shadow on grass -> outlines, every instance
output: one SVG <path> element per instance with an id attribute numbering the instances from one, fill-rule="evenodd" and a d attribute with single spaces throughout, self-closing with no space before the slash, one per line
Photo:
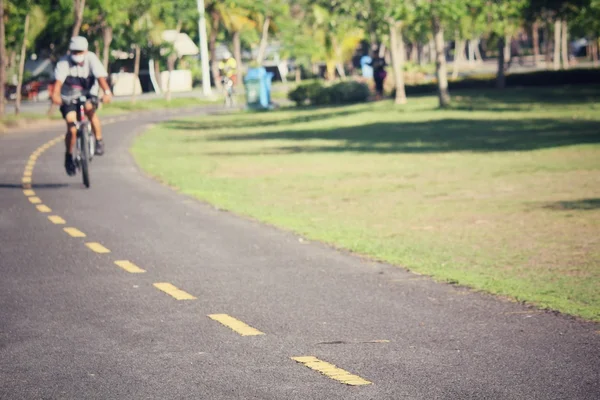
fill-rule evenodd
<path id="1" fill-rule="evenodd" d="M 220 153 L 220 155 L 239 155 L 337 152 L 412 153 L 463 151 L 484 152 L 499 151 L 525 151 L 581 144 L 600 143 L 600 124 L 596 121 L 561 120 L 548 119 L 498 120 L 443 119 L 434 121 L 403 123 L 378 123 L 327 130 L 294 130 L 242 135 L 215 135 L 207 138 L 203 137 L 186 138 L 190 140 L 207 140 L 220 142 L 239 141 L 291 141 L 290 146 L 270 147 L 247 153 Z M 331 141 L 330 145 L 322 142 Z M 313 139 L 320 141 L 310 143 Z"/>
<path id="2" fill-rule="evenodd" d="M 498 112 L 517 111 L 525 111 L 550 105 L 551 106 L 581 104 L 582 107 L 590 107 L 591 104 L 600 102 L 600 85 L 592 85 L 588 87 L 574 87 L 566 86 L 555 88 L 518 89 L 518 88 L 502 91 L 494 90 L 472 91 L 458 91 L 453 99 L 453 103 L 451 109 L 457 110 L 478 111 L 494 111 Z"/>
<path id="3" fill-rule="evenodd" d="M 591 210 L 600 209 L 600 198 L 590 198 L 586 199 L 582 199 L 573 201 L 562 201 L 545 204 L 543 208 L 547 209 L 560 211 L 565 210 Z"/>
<path id="4" fill-rule="evenodd" d="M 258 127 L 262 127 L 284 125 L 304 123 L 346 116 L 355 115 L 363 111 L 361 110 L 343 110 L 328 112 L 309 113 L 310 111 L 314 112 L 320 110 L 316 108 L 311 109 L 297 109 L 297 110 L 306 112 L 291 118 L 264 120 L 256 119 L 243 114 L 235 116 L 237 118 L 230 118 L 226 120 L 220 121 L 173 120 L 164 124 L 171 129 L 184 130 L 194 130 L 213 129 L 215 128 L 224 129 Z M 249 115 L 255 116 L 256 112 Z M 278 113 L 275 110 L 272 115 Z"/>

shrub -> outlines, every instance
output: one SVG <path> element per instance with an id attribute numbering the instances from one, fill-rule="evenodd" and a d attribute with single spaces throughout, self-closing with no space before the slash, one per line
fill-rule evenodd
<path id="1" fill-rule="evenodd" d="M 524 73 L 508 74 L 506 77 L 506 87 L 530 87 L 586 84 L 600 84 L 600 69 L 570 69 L 572 70 L 550 71 L 540 71 Z M 494 88 L 496 84 L 496 78 L 494 74 L 483 74 L 473 76 L 463 79 L 453 80 L 449 80 L 449 90 L 478 89 L 487 89 Z M 407 95 L 427 94 L 432 93 L 437 91 L 437 85 L 436 82 L 414 85 L 405 85 Z M 396 94 L 394 89 L 392 97 Z"/>
<path id="2" fill-rule="evenodd" d="M 348 104 L 362 102 L 366 101 L 370 94 L 368 87 L 361 83 L 353 81 L 335 83 L 333 86 L 324 86 L 318 82 L 301 85 L 288 93 L 288 98 L 293 101 L 299 106 L 304 104 L 308 100 L 310 104 L 315 106 L 341 104 Z"/>
<path id="3" fill-rule="evenodd" d="M 297 106 L 300 106 L 304 104 L 308 99 L 308 89 L 306 85 L 299 85 L 299 86 L 292 90 L 288 93 L 288 99 L 296 103 Z"/>

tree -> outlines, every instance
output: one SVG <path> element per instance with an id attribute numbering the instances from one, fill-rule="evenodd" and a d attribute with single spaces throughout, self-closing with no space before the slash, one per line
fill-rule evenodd
<path id="1" fill-rule="evenodd" d="M 72 36 L 78 36 L 82 25 L 84 12 L 85 8 L 85 4 L 86 0 L 73 0 L 75 21 L 72 32 Z"/>
<path id="2" fill-rule="evenodd" d="M 0 0 L 0 117 L 4 117 L 5 97 L 6 69 L 6 58 L 5 35 L 5 25 L 4 18 L 5 4 L 4 0 Z"/>
<path id="3" fill-rule="evenodd" d="M 447 107 L 450 103 L 451 98 L 448 89 L 448 85 L 446 59 L 444 31 L 444 24 L 452 20 L 454 16 L 464 14 L 465 1 L 461 1 L 445 2 L 441 0 L 423 0 L 418 3 L 420 11 L 430 16 L 432 30 L 436 56 L 436 73 L 438 85 L 438 90 L 439 104 L 441 108 Z"/>
<path id="4" fill-rule="evenodd" d="M 23 83 L 24 69 L 27 49 L 31 47 L 36 38 L 43 29 L 46 23 L 46 18 L 42 9 L 38 6 L 33 6 L 31 0 L 12 0 L 15 11 L 11 19 L 19 22 L 24 20 L 22 28 L 21 36 L 16 39 L 20 41 L 20 54 L 16 89 L 15 112 L 18 115 L 20 111 L 22 85 Z"/>
<path id="5" fill-rule="evenodd" d="M 527 5 L 527 0 L 492 0 L 487 6 L 488 16 L 492 33 L 498 37 L 498 65 L 496 83 L 497 88 L 501 89 L 505 87 L 505 46 L 510 46 L 510 41 L 515 32 L 521 24 L 525 9 Z M 510 50 L 508 53 L 510 57 Z"/>
<path id="6" fill-rule="evenodd" d="M 393 73 L 395 84 L 395 104 L 405 104 L 407 100 L 404 81 L 404 65 L 406 53 L 403 32 L 407 19 L 409 15 L 415 15 L 417 11 L 411 2 L 400 0 L 385 0 L 379 1 L 375 0 L 370 2 L 369 10 L 374 14 L 370 17 L 372 25 L 378 25 L 382 22 L 388 26 L 390 43 L 390 51 L 392 62 Z"/>

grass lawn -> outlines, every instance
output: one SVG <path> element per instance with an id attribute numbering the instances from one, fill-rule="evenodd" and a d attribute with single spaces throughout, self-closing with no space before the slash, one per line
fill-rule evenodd
<path id="1" fill-rule="evenodd" d="M 438 110 L 436 97 L 411 98 L 407 106 L 395 107 L 389 102 L 319 109 L 286 109 L 265 113 L 243 113 L 176 120 L 156 126 L 136 140 L 132 152 L 141 166 L 154 176 L 186 193 L 228 210 L 286 228 L 308 237 L 402 266 L 442 281 L 457 283 L 600 322 L 600 87 L 579 87 L 455 93 L 453 109 Z"/>

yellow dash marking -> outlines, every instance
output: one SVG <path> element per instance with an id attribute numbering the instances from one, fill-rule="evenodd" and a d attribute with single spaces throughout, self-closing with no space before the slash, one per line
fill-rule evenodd
<path id="1" fill-rule="evenodd" d="M 23 189 L 31 189 L 31 187 L 32 187 L 30 183 L 23 183 L 22 186 Z"/>
<path id="2" fill-rule="evenodd" d="M 169 283 L 154 283 L 153 285 L 160 290 L 170 295 L 178 300 L 192 300 L 197 298 L 188 293 L 181 290 Z"/>
<path id="3" fill-rule="evenodd" d="M 22 183 L 31 183 L 32 180 L 31 177 L 23 177 L 22 179 Z"/>
<path id="4" fill-rule="evenodd" d="M 39 204 L 41 203 L 41 199 L 39 197 L 31 196 L 33 197 L 28 197 L 29 201 L 33 204 Z"/>
<path id="5" fill-rule="evenodd" d="M 86 237 L 86 234 L 77 229 L 73 227 L 67 227 L 63 230 L 71 236 L 74 237 Z"/>
<path id="6" fill-rule="evenodd" d="M 35 196 L 35 192 L 33 190 L 29 189 L 24 189 L 26 190 L 23 190 L 24 195 L 29 197 L 30 196 Z"/>
<path id="7" fill-rule="evenodd" d="M 39 211 L 43 213 L 48 213 L 52 211 L 48 206 L 41 204 L 39 205 L 37 205 L 38 212 Z"/>
<path id="8" fill-rule="evenodd" d="M 26 177 L 31 177 L 32 175 L 32 171 L 28 170 L 26 170 L 25 172 L 24 170 L 23 176 Z"/>
<path id="9" fill-rule="evenodd" d="M 110 250 L 98 243 L 94 242 L 89 242 L 85 245 L 93 251 L 101 254 L 110 253 Z"/>
<path id="10" fill-rule="evenodd" d="M 59 216 L 55 215 L 50 215 L 52 216 L 48 216 L 48 219 L 55 224 L 65 224 L 66 222 L 64 219 Z"/>
<path id="11" fill-rule="evenodd" d="M 303 356 L 301 357 L 290 357 L 294 360 L 304 365 L 309 368 L 319 372 L 324 375 L 332 379 L 348 385 L 356 386 L 373 384 L 372 383 L 356 375 L 350 373 L 334 365 L 312 356 Z"/>
<path id="12" fill-rule="evenodd" d="M 251 327 L 243 322 L 238 320 L 237 319 L 226 314 L 211 314 L 207 316 L 216 321 L 217 321 L 233 330 L 242 336 L 247 336 L 264 335 L 264 333 L 256 329 Z"/>
<path id="13" fill-rule="evenodd" d="M 122 268 L 126 271 L 130 273 L 142 273 L 147 272 L 129 261 L 125 260 L 119 260 L 114 262 L 116 265 Z"/>

